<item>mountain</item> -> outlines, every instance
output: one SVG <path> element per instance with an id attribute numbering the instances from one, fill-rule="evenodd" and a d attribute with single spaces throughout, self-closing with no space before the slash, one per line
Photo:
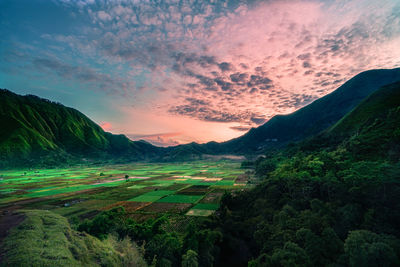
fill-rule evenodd
<path id="1" fill-rule="evenodd" d="M 354 119 L 354 115 L 344 116 L 358 105 L 362 100 L 382 86 L 400 81 L 400 68 L 389 70 L 372 70 L 361 73 L 348 81 L 336 90 L 291 114 L 287 115 L 277 115 L 260 127 L 251 129 L 248 133 L 240 137 L 223 143 L 211 142 L 204 144 L 193 143 L 167 148 L 160 148 L 143 141 L 132 141 L 123 135 L 115 135 L 105 132 L 96 124 L 77 110 L 31 95 L 21 96 L 4 89 L 0 89 L 0 157 L 0 167 L 12 164 L 33 164 L 38 161 L 43 163 L 55 165 L 70 158 L 80 159 L 84 158 L 101 160 L 108 159 L 119 161 L 150 159 L 160 161 L 168 161 L 198 159 L 205 154 L 259 154 L 273 148 L 279 148 L 291 142 L 297 142 L 314 136 L 331 127 L 330 132 L 341 132 L 350 131 L 352 126 L 363 121 Z M 365 115 L 365 111 L 356 111 Z"/>
<path id="2" fill-rule="evenodd" d="M 372 70 L 360 73 L 345 83 L 333 92 L 317 100 L 293 113 L 286 115 L 276 115 L 263 125 L 257 128 L 253 128 L 244 135 L 235 139 L 222 143 L 218 146 L 213 145 L 215 152 L 224 153 L 228 152 L 245 154 L 258 153 L 273 148 L 280 147 L 290 142 L 300 141 L 305 138 L 315 135 L 336 123 L 346 114 L 359 104 L 363 99 L 382 86 L 400 81 L 400 68 L 392 69 Z M 205 144 L 203 149 L 208 149 L 209 144 Z"/>
<path id="3" fill-rule="evenodd" d="M 115 135 L 103 131 L 100 127 L 79 111 L 32 95 L 21 96 L 4 89 L 0 89 L 0 131 L 0 162 L 31 162 L 42 157 L 75 157 L 80 158 L 84 157 L 101 159 L 112 158 L 121 158 L 133 160 L 142 159 L 153 156 L 160 149 L 145 142 L 139 141 L 133 142 L 123 135 Z"/>

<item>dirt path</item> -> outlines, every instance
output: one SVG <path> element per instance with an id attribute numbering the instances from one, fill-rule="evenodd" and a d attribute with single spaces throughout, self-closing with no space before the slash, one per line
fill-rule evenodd
<path id="1" fill-rule="evenodd" d="M 23 214 L 11 211 L 2 211 L 0 214 L 0 263 L 1 265 L 4 254 L 4 251 L 2 251 L 1 246 L 3 241 L 7 236 L 9 233 L 10 229 L 14 227 L 19 225 L 25 218 L 25 215 Z"/>

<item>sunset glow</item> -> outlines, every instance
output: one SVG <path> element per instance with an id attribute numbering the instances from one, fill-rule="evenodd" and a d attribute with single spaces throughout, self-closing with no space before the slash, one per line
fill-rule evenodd
<path id="1" fill-rule="evenodd" d="M 104 130 L 124 134 L 133 140 L 144 139 L 157 145 L 167 146 L 191 142 L 224 141 L 241 135 L 251 128 L 259 126 L 275 115 L 290 113 L 331 92 L 357 73 L 370 69 L 400 67 L 400 2 L 396 0 L 324 0 L 250 1 L 184 1 L 166 0 L 156 5 L 153 1 L 99 1 L 91 0 L 15 1 L 5 0 L 0 3 L 0 30 L 2 38 L 0 45 L 0 88 L 7 88 L 18 93 L 38 95 L 78 109 L 101 126 Z"/>

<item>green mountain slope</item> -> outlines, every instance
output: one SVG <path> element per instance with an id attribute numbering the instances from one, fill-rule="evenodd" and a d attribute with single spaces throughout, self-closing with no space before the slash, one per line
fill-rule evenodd
<path id="1" fill-rule="evenodd" d="M 115 135 L 105 132 L 96 124 L 77 110 L 31 95 L 25 96 L 21 96 L 13 93 L 7 90 L 2 89 L 0 92 L 0 123 L 2 126 L 0 130 L 0 158 L 4 161 L 12 161 L 28 159 L 49 155 L 70 155 L 78 157 L 100 158 L 115 157 L 123 157 L 131 159 L 142 159 L 156 152 L 157 148 L 145 142 L 133 142 L 123 135 Z"/>
<path id="2" fill-rule="evenodd" d="M 325 137 L 339 141 L 349 137 L 346 143 L 349 149 L 355 153 L 363 156 L 384 157 L 397 158 L 400 154 L 400 81 L 383 87 L 369 96 L 331 128 L 327 130 L 323 137 Z"/>
<path id="3" fill-rule="evenodd" d="M 365 124 L 374 119 L 377 119 L 382 116 L 386 117 L 394 109 L 398 108 L 400 105 L 400 81 L 383 87 L 377 91 L 373 93 L 364 100 L 353 110 L 347 114 L 339 121 L 327 131 L 329 134 L 340 135 L 346 134 L 346 135 L 354 133 L 358 130 Z M 395 127 L 400 125 L 392 125 Z"/>
<path id="4" fill-rule="evenodd" d="M 261 152 L 266 149 L 281 146 L 290 142 L 301 140 L 319 133 L 334 124 L 350 111 L 366 97 L 379 88 L 384 85 L 400 81 L 400 68 L 389 70 L 372 70 L 361 73 L 348 81 L 332 93 L 321 98 L 293 113 L 288 115 L 277 115 L 260 127 L 251 129 L 248 133 L 238 138 L 222 143 L 218 150 L 223 151 L 230 151 L 238 153 L 253 153 L 257 151 Z"/>

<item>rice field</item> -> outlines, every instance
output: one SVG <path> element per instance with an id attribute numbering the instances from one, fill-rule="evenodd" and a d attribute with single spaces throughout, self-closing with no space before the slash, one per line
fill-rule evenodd
<path id="1" fill-rule="evenodd" d="M 218 209 L 220 199 L 225 191 L 242 190 L 249 186 L 243 179 L 245 170 L 240 169 L 240 163 L 226 160 L 218 161 L 201 161 L 182 163 L 136 163 L 120 165 L 98 166 L 84 166 L 65 169 L 33 169 L 0 171 L 0 210 L 31 208 L 52 210 L 64 216 L 84 218 L 90 217 L 103 210 L 118 206 L 124 206 L 128 212 L 139 214 L 156 214 L 166 212 L 173 212 L 189 216 L 207 216 L 213 213 Z"/>

